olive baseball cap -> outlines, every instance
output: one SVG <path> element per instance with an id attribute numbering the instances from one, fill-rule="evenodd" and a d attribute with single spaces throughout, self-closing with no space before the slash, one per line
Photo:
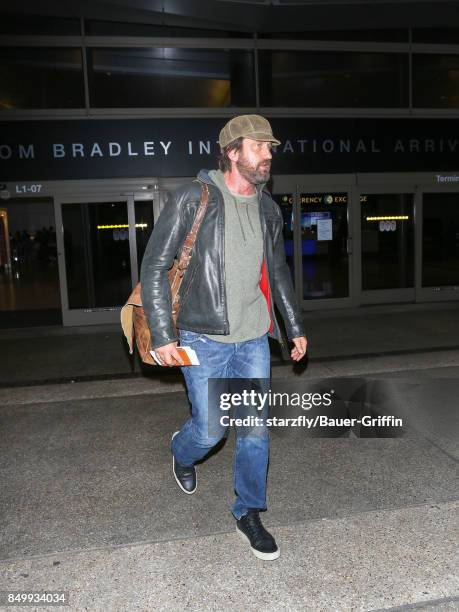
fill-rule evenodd
<path id="1" fill-rule="evenodd" d="M 268 120 L 261 116 L 252 114 L 254 115 L 241 115 L 234 117 L 229 121 L 225 125 L 220 132 L 219 137 L 219 143 L 221 150 L 237 138 L 242 137 L 263 141 L 269 141 L 279 146 L 280 141 L 274 138 L 271 126 Z"/>

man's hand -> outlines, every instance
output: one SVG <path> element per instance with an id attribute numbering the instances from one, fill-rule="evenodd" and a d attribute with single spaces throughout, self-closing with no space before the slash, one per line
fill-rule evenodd
<path id="1" fill-rule="evenodd" d="M 181 365 L 183 365 L 183 361 L 179 354 L 177 350 L 177 341 L 168 344 L 160 347 L 156 349 L 154 349 L 163 366 L 173 366 L 177 364 L 177 361 Z"/>
<path id="2" fill-rule="evenodd" d="M 307 341 L 306 337 L 302 336 L 302 337 L 293 338 L 292 340 L 295 346 L 291 352 L 291 358 L 296 361 L 298 361 L 302 359 L 306 353 L 307 347 Z"/>

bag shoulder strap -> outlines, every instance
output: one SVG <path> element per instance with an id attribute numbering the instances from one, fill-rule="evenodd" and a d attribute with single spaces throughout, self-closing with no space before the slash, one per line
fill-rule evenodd
<path id="1" fill-rule="evenodd" d="M 191 228 L 183 244 L 180 257 L 178 264 L 178 270 L 185 271 L 189 264 L 191 257 L 192 251 L 197 235 L 200 226 L 205 214 L 207 207 L 209 195 L 208 185 L 199 179 L 194 179 L 201 184 L 201 196 L 200 203 Z"/>

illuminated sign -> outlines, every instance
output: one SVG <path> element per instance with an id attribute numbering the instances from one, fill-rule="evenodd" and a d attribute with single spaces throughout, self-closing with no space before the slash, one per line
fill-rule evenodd
<path id="1" fill-rule="evenodd" d="M 23 184 L 26 180 L 38 185 L 49 180 L 153 177 L 192 177 L 201 169 L 216 167 L 219 154 L 218 135 L 226 119 L 217 117 L 163 118 L 73 119 L 0 121 L 0 181 Z M 459 140 L 459 120 L 455 118 L 385 118 L 351 117 L 346 118 L 288 117 L 272 119 L 273 129 L 281 144 L 273 150 L 272 173 L 277 174 L 327 174 L 365 172 L 389 172 L 430 171 L 437 183 L 457 183 Z"/>
<path id="2" fill-rule="evenodd" d="M 324 204 L 339 203 L 347 203 L 347 194 L 340 195 L 340 199 L 334 200 L 332 195 L 328 194 L 324 196 L 320 195 L 322 194 L 317 195 L 309 196 L 305 194 L 301 194 L 300 199 L 301 204 L 309 204 L 307 203 L 319 204 L 323 203 L 321 198 L 325 198 Z M 273 194 L 275 198 L 280 200 L 278 203 L 281 205 L 293 205 L 294 201 L 294 194 Z M 364 203 L 368 202 L 368 195 L 360 195 L 360 203 Z"/>
<path id="3" fill-rule="evenodd" d="M 383 220 L 379 221 L 379 229 L 381 232 L 386 231 L 395 231 L 396 229 L 396 224 L 397 224 L 396 220 Z"/>
<path id="4" fill-rule="evenodd" d="M 406 220 L 410 219 L 408 215 L 388 215 L 386 216 L 367 216 L 366 219 L 368 221 L 377 221 L 396 220 Z"/>
<path id="5" fill-rule="evenodd" d="M 436 179 L 438 183 L 454 183 L 459 182 L 459 175 L 440 175 L 436 174 Z"/>
<path id="6" fill-rule="evenodd" d="M 98 230 L 103 229 L 120 229 L 127 228 L 130 226 L 127 224 L 113 224 L 111 225 L 98 225 L 97 228 Z M 145 223 L 136 223 L 135 226 L 137 228 L 147 228 L 149 224 Z"/>

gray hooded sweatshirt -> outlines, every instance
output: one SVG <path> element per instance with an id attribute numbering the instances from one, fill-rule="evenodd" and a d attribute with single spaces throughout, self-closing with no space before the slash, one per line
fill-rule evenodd
<path id="1" fill-rule="evenodd" d="M 208 175 L 221 191 L 224 199 L 225 213 L 225 274 L 229 330 L 229 335 L 205 335 L 213 340 L 227 343 L 240 342 L 259 337 L 268 331 L 270 324 L 270 317 L 265 298 L 259 286 L 263 256 L 263 241 L 259 213 L 261 188 L 255 194 L 247 196 L 230 191 L 225 182 L 223 173 L 219 170 L 211 170 Z"/>

